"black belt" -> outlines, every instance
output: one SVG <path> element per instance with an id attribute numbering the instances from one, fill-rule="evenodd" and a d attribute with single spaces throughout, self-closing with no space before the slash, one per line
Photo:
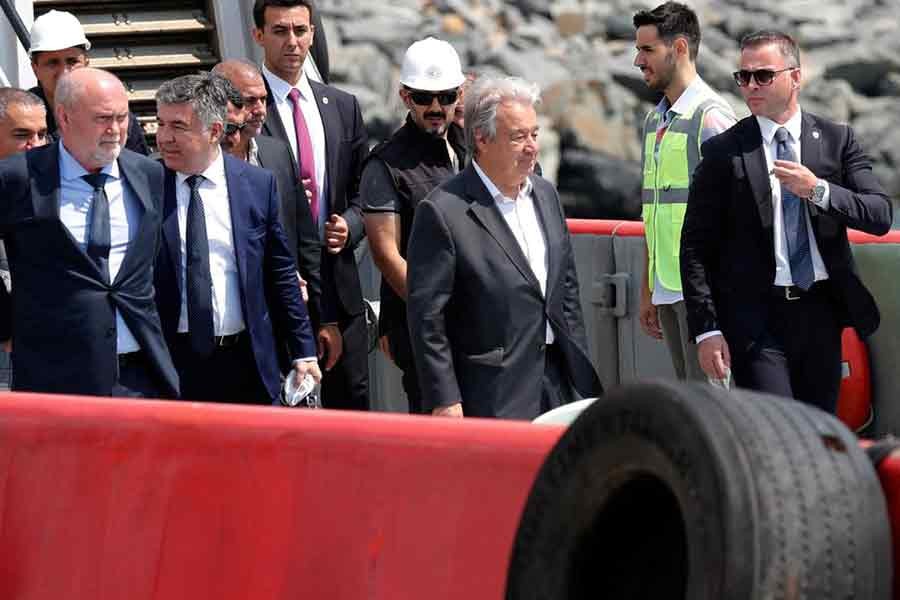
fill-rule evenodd
<path id="1" fill-rule="evenodd" d="M 815 282 L 809 289 L 805 290 L 797 286 L 782 286 L 774 285 L 771 289 L 771 295 L 777 299 L 789 301 L 796 301 L 815 293 L 823 290 L 827 280 Z"/>
<path id="2" fill-rule="evenodd" d="M 140 363 L 143 364 L 146 360 L 146 354 L 141 350 L 139 350 L 134 352 L 118 354 L 118 363 L 120 368 L 133 366 Z"/>
<path id="3" fill-rule="evenodd" d="M 247 330 L 243 330 L 234 334 L 219 336 L 214 336 L 214 346 L 218 348 L 228 348 L 237 345 L 242 339 Z M 190 334 L 188 332 L 178 333 L 178 337 L 187 343 Z"/>

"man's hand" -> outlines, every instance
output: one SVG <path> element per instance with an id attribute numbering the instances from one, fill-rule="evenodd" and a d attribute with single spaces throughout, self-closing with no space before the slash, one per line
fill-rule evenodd
<path id="1" fill-rule="evenodd" d="M 326 324 L 319 329 L 317 337 L 318 357 L 321 362 L 325 358 L 324 366 L 326 371 L 331 370 L 337 362 L 342 354 L 342 335 L 337 325 L 331 324 Z"/>
<path id="2" fill-rule="evenodd" d="M 452 405 L 434 408 L 431 415 L 436 416 L 457 418 L 461 418 L 464 416 L 461 402 Z"/>
<path id="3" fill-rule="evenodd" d="M 663 335 L 661 327 L 659 322 L 658 309 L 651 301 L 649 295 L 642 294 L 641 297 L 639 312 L 639 318 L 641 326 L 644 332 L 649 336 L 656 339 L 662 339 Z"/>
<path id="4" fill-rule="evenodd" d="M 799 163 L 775 159 L 773 173 L 780 182 L 797 197 L 805 200 L 811 196 L 818 179 L 808 168 Z"/>
<path id="5" fill-rule="evenodd" d="M 311 374 L 317 384 L 321 383 L 322 375 L 317 362 L 312 360 L 308 361 L 301 361 L 295 361 L 294 370 L 295 383 L 298 385 L 302 381 L 306 374 Z"/>
<path id="6" fill-rule="evenodd" d="M 312 199 L 312 192 L 309 188 L 311 181 L 312 180 L 308 178 L 306 178 L 301 180 L 305 192 L 306 198 L 308 203 L 311 203 Z"/>
<path id="7" fill-rule="evenodd" d="M 730 368 L 731 364 L 730 354 L 728 345 L 723 335 L 715 335 L 701 341 L 698 346 L 698 357 L 701 368 L 709 378 L 718 380 L 725 379 Z"/>
<path id="8" fill-rule="evenodd" d="M 12 351 L 12 340 L 10 339 L 2 343 L 2 347 L 3 351 L 7 353 L 11 353 Z"/>
<path id="9" fill-rule="evenodd" d="M 326 241 L 327 249 L 328 253 L 337 254 L 346 246 L 349 234 L 349 227 L 345 219 L 341 216 L 333 213 L 325 224 L 324 230 Z"/>
<path id="10" fill-rule="evenodd" d="M 393 355 L 390 349 L 389 341 L 387 335 L 384 335 L 378 338 L 378 347 L 392 363 L 396 363 L 395 362 Z"/>
<path id="11" fill-rule="evenodd" d="M 307 281 L 302 278 L 299 273 L 297 273 L 298 283 L 303 301 L 307 303 L 309 299 L 307 285 Z"/>

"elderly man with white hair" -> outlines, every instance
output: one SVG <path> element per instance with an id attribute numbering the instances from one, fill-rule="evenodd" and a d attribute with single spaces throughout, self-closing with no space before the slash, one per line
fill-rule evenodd
<path id="1" fill-rule="evenodd" d="M 538 87 L 520 79 L 482 77 L 472 85 L 465 99 L 465 135 L 470 164 L 460 173 L 439 186 L 417 206 L 407 255 L 408 321 L 425 410 L 436 415 L 531 419 L 578 397 L 602 394 L 602 387 L 588 353 L 573 252 L 561 204 L 552 184 L 533 173 L 539 149 L 536 105 L 540 99 Z"/>

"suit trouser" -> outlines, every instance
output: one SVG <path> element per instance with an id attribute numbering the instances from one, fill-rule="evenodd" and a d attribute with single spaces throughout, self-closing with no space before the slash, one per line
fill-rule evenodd
<path id="1" fill-rule="evenodd" d="M 564 355 L 557 344 L 546 345 L 544 374 L 542 378 L 541 403 L 541 414 L 563 405 L 573 402 L 576 398 L 575 390 L 569 378 Z"/>
<path id="2" fill-rule="evenodd" d="M 165 397 L 159 378 L 148 357 L 143 351 L 118 355 L 118 373 L 117 380 L 112 389 L 111 396 L 123 398 L 152 398 L 157 399 Z"/>
<path id="3" fill-rule="evenodd" d="M 336 365 L 329 371 L 324 371 L 322 383 L 322 403 L 324 408 L 338 409 L 369 410 L 368 385 L 368 336 L 365 313 L 347 318 L 339 323 L 343 340 L 343 353 Z"/>
<path id="4" fill-rule="evenodd" d="M 173 359 L 180 378 L 181 398 L 186 400 L 231 403 L 270 405 L 274 399 L 270 397 L 260 377 L 250 339 L 249 333 L 245 330 L 237 335 L 236 341 L 225 346 L 217 346 L 210 357 L 198 357 L 191 348 L 187 334 L 178 334 L 172 348 Z"/>
<path id="5" fill-rule="evenodd" d="M 423 412 L 421 391 L 419 386 L 413 353 L 407 328 L 396 328 L 387 333 L 390 350 L 395 363 L 402 373 L 402 384 L 408 400 L 410 414 L 419 414 Z"/>
<path id="6" fill-rule="evenodd" d="M 842 328 L 829 288 L 830 282 L 818 282 L 797 300 L 786 300 L 782 288 L 773 288 L 771 309 L 766 329 L 760 339 L 745 350 L 732 351 L 732 369 L 734 380 L 738 386 L 796 399 L 819 407 L 830 413 L 835 414 L 841 379 L 841 338 Z"/>
<path id="7" fill-rule="evenodd" d="M 663 333 L 663 338 L 668 348 L 674 369 L 679 380 L 707 382 L 707 377 L 700 367 L 697 350 L 697 346 L 690 338 L 687 320 L 687 310 L 683 300 L 672 304 L 657 305 L 659 320 Z"/>

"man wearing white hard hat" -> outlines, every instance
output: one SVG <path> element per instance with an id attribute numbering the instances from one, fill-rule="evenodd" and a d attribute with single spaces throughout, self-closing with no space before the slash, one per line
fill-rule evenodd
<path id="1" fill-rule="evenodd" d="M 374 260 L 382 275 L 379 323 L 380 347 L 403 372 L 403 383 L 411 413 L 422 413 L 422 401 L 415 370 L 406 319 L 406 250 L 416 205 L 435 187 L 458 172 L 465 163 L 465 149 L 462 129 L 453 121 L 455 110 L 460 100 L 460 87 L 465 81 L 458 55 L 450 43 L 430 37 L 412 44 L 405 53 L 401 68 L 399 96 L 409 111 L 404 125 L 387 140 L 372 150 L 363 170 L 361 192 L 367 235 Z"/>
<path id="2" fill-rule="evenodd" d="M 58 127 L 54 112 L 55 108 L 55 93 L 58 80 L 65 72 L 89 65 L 88 49 L 92 48 L 81 24 L 73 14 L 63 11 L 52 10 L 36 18 L 30 31 L 31 45 L 29 52 L 33 71 L 40 84 L 29 90 L 43 100 L 47 108 L 46 118 L 49 138 L 53 141 L 58 139 Z M 145 155 L 149 153 L 142 129 L 133 113 L 129 113 L 128 131 L 125 148 Z"/>

